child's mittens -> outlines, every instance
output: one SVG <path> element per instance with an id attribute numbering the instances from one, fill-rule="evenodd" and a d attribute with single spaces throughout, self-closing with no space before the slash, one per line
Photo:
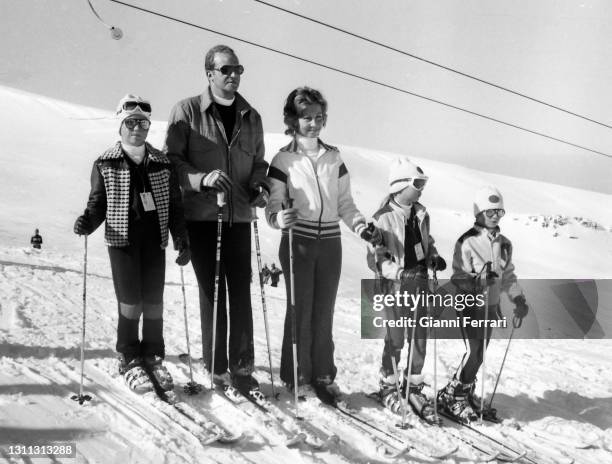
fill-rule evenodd
<path id="1" fill-rule="evenodd" d="M 431 261 L 430 265 L 431 269 L 438 271 L 444 271 L 447 267 L 447 263 L 441 256 L 437 255 L 431 259 Z"/>
<path id="2" fill-rule="evenodd" d="M 356 230 L 357 234 L 364 240 L 375 246 L 382 244 L 382 234 L 380 230 L 374 226 L 374 224 L 370 222 L 367 226 L 362 223 L 357 225 Z"/>
<path id="3" fill-rule="evenodd" d="M 527 305 L 525 296 L 521 294 L 517 296 L 513 299 L 514 304 L 516 305 L 514 309 L 514 316 L 521 320 L 527 315 L 529 310 L 529 306 Z"/>

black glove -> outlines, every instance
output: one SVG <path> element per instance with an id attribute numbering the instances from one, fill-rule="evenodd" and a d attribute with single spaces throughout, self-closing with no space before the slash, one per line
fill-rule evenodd
<path id="1" fill-rule="evenodd" d="M 400 279 L 402 283 L 413 282 L 416 287 L 420 289 L 427 289 L 428 285 L 428 279 L 427 268 L 423 266 L 419 265 L 407 270 L 403 270 L 400 275 Z"/>
<path id="2" fill-rule="evenodd" d="M 359 237 L 375 246 L 381 245 L 382 241 L 382 234 L 380 230 L 375 227 L 373 223 L 368 223 L 367 227 L 363 228 L 359 234 Z"/>
<path id="3" fill-rule="evenodd" d="M 485 278 L 485 282 L 484 282 L 487 287 L 494 285 L 499 276 L 496 272 L 492 271 L 488 271 Z"/>
<path id="4" fill-rule="evenodd" d="M 210 172 L 202 179 L 202 188 L 211 188 L 221 192 L 228 193 L 231 191 L 232 186 L 232 182 L 228 175 L 222 171 L 217 169 Z"/>
<path id="5" fill-rule="evenodd" d="M 261 185 L 258 185 L 254 190 L 251 198 L 250 205 L 254 207 L 264 208 L 268 203 L 270 195 L 267 189 Z"/>
<path id="6" fill-rule="evenodd" d="M 447 268 L 447 264 L 446 262 L 441 256 L 437 255 L 437 256 L 433 257 L 431 261 L 431 268 L 434 270 L 439 271 L 443 271 Z"/>
<path id="7" fill-rule="evenodd" d="M 179 266 L 184 266 L 190 262 L 191 256 L 190 248 L 188 240 L 182 238 L 178 238 L 175 242 L 176 248 L 178 251 L 178 256 L 175 261 Z"/>
<path id="8" fill-rule="evenodd" d="M 93 228 L 90 220 L 88 216 L 84 214 L 84 215 L 79 216 L 76 220 L 74 224 L 74 228 L 73 229 L 75 234 L 80 235 L 88 235 L 93 232 Z"/>
<path id="9" fill-rule="evenodd" d="M 521 320 L 528 314 L 529 308 L 526 302 L 526 299 L 524 295 L 519 295 L 513 299 L 515 306 L 514 311 L 514 315 Z"/>

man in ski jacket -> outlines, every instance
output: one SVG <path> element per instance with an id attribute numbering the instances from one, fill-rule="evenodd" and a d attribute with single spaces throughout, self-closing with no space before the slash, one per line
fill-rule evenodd
<path id="1" fill-rule="evenodd" d="M 271 286 L 273 287 L 277 287 L 282 272 L 280 269 L 276 267 L 274 263 L 273 262 L 269 271 L 270 276 L 271 280 Z"/>
<path id="2" fill-rule="evenodd" d="M 221 262 L 215 355 L 215 372 L 211 373 L 218 384 L 232 384 L 242 390 L 255 390 L 259 387 L 252 375 L 254 363 L 253 328 L 250 294 L 251 264 L 251 237 L 250 222 L 256 218 L 253 207 L 264 207 L 269 197 L 266 173 L 268 164 L 264 159 L 264 145 L 262 121 L 258 112 L 237 92 L 244 69 L 233 50 L 225 45 L 218 45 L 209 50 L 205 58 L 205 69 L 208 85 L 202 94 L 179 101 L 171 111 L 167 132 L 165 150 L 176 168 L 183 193 L 186 220 L 192 248 L 192 262 L 200 289 L 200 303 L 203 361 L 209 371 L 212 366 L 212 334 L 217 232 L 217 193 L 224 193 Z M 226 286 L 229 293 L 229 322 L 226 316 Z M 227 356 L 226 341 L 229 328 L 229 360 Z"/>
<path id="3" fill-rule="evenodd" d="M 41 248 L 43 241 L 38 229 L 35 229 L 35 233 L 31 238 L 31 244 L 34 249 L 41 249 Z"/>

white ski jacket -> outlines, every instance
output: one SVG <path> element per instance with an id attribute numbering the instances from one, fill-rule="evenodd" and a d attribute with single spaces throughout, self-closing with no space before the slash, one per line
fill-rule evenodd
<path id="1" fill-rule="evenodd" d="M 290 144 L 282 148 L 273 158 L 268 173 L 270 184 L 270 199 L 266 208 L 266 218 L 271 227 L 278 228 L 275 218 L 278 212 L 289 207 L 288 198 L 293 199 L 293 207 L 297 209 L 298 220 L 293 229 L 295 235 L 312 239 L 321 239 L 336 238 L 340 236 L 339 220 L 342 219 L 351 230 L 358 234 L 366 227 L 366 219 L 357 208 L 351 195 L 350 176 L 337 148 L 323 143 L 319 139 L 319 144 L 326 150 L 317 158 L 316 168 L 307 156 L 297 151 L 297 143 L 294 139 Z"/>
<path id="2" fill-rule="evenodd" d="M 477 224 L 463 234 L 456 243 L 453 258 L 453 272 L 451 280 L 460 290 L 469 293 L 476 291 L 474 279 L 488 261 L 492 262 L 491 270 L 500 276 L 489 289 L 489 305 L 499 304 L 501 292 L 506 292 L 511 300 L 524 293 L 517 282 L 517 278 L 514 272 L 515 267 L 512 261 L 512 245 L 509 239 L 500 233 L 499 227 L 490 232 L 484 227 Z"/>
<path id="3" fill-rule="evenodd" d="M 404 268 L 404 250 L 406 221 L 410 218 L 407 212 L 394 202 L 390 201 L 374 214 L 374 224 L 381 232 L 384 245 L 378 247 L 368 246 L 367 260 L 369 268 L 388 280 L 398 280 Z M 438 255 L 433 238 L 429 232 L 429 216 L 424 206 L 417 202 L 414 207 L 422 239 L 422 245 L 427 261 Z"/>

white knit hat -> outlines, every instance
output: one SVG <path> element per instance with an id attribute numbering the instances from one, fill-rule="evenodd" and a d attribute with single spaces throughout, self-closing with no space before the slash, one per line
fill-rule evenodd
<path id="1" fill-rule="evenodd" d="M 504 209 L 504 205 L 503 198 L 499 190 L 493 186 L 487 186 L 479 189 L 476 193 L 474 201 L 474 216 L 477 216 L 479 213 L 488 209 Z"/>
<path id="2" fill-rule="evenodd" d="M 398 158 L 392 162 L 389 169 L 389 193 L 393 194 L 401 191 L 408 186 L 412 184 L 413 179 L 421 179 L 426 180 L 429 178 L 424 173 L 422 169 L 406 158 Z"/>
<path id="3" fill-rule="evenodd" d="M 124 108 L 124 105 L 129 102 L 133 102 L 137 104 L 144 104 L 145 108 L 148 106 L 149 110 L 151 107 L 150 102 L 142 97 L 131 94 L 127 94 L 119 101 L 116 112 L 117 117 L 119 120 L 121 126 L 124 120 L 130 116 L 137 115 L 145 117 L 146 119 L 150 121 L 151 115 L 151 111 L 146 111 L 139 105 L 131 109 Z"/>

